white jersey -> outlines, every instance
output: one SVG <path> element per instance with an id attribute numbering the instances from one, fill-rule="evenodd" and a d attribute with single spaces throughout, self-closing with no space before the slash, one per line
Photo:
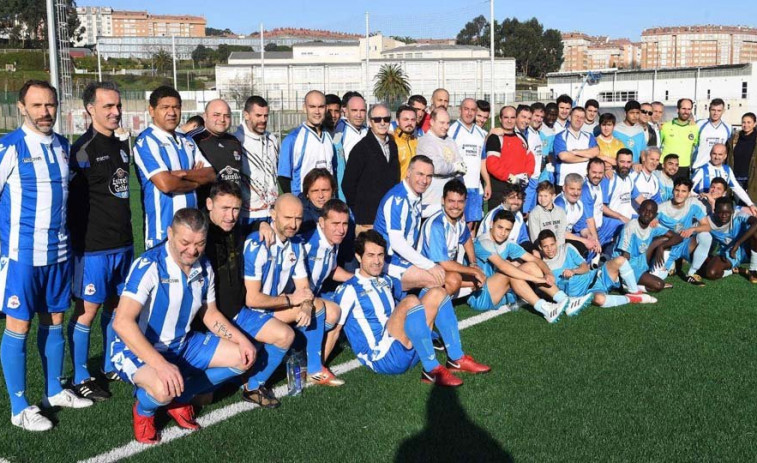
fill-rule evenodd
<path id="1" fill-rule="evenodd" d="M 242 187 L 243 201 L 240 213 L 240 218 L 265 218 L 270 216 L 270 210 L 278 196 L 279 188 L 277 177 L 277 170 L 279 155 L 279 148 L 277 139 L 267 131 L 262 135 L 249 130 L 245 124 L 241 124 L 234 135 L 242 143 L 244 150 L 244 155 L 242 159 Z"/>
<path id="2" fill-rule="evenodd" d="M 646 174 L 643 170 L 638 172 L 632 172 L 629 176 L 633 184 L 632 195 L 632 204 L 635 211 L 638 211 L 639 204 L 636 199 L 641 196 L 644 200 L 648 199 L 652 199 L 658 204 L 662 202 L 660 191 L 660 185 L 658 177 L 654 173 Z"/>
<path id="3" fill-rule="evenodd" d="M 615 173 L 611 179 L 603 178 L 600 184 L 602 190 L 603 202 L 613 211 L 621 214 L 629 219 L 636 216 L 632 203 L 631 197 L 633 188 L 633 184 L 630 177 L 622 178 Z"/>
<path id="4" fill-rule="evenodd" d="M 543 144 L 542 137 L 538 131 L 530 127 L 526 127 L 525 136 L 528 147 L 528 151 L 533 154 L 535 161 L 534 171 L 530 178 L 537 179 L 540 177 L 543 163 Z M 516 133 L 520 131 L 516 129 Z"/>
<path id="5" fill-rule="evenodd" d="M 350 152 L 354 147 L 368 132 L 368 128 L 364 126 L 357 128 L 348 122 L 346 118 L 342 118 L 337 124 L 334 131 L 333 140 L 334 145 L 341 148 L 345 162 L 349 159 Z"/>
<path id="6" fill-rule="evenodd" d="M 731 130 L 729 126 L 721 120 L 716 126 L 708 119 L 697 121 L 699 132 L 699 143 L 695 150 L 691 167 L 695 170 L 700 168 L 710 161 L 710 154 L 712 147 L 716 144 L 721 143 L 725 144 L 729 139 L 731 135 Z"/>
<path id="7" fill-rule="evenodd" d="M 486 156 L 484 148 L 486 137 L 486 133 L 474 123 L 469 131 L 462 122 L 458 120 L 453 123 L 447 132 L 456 143 L 460 154 L 465 162 L 467 168 L 467 172 L 464 176 L 464 183 L 468 189 L 481 189 L 481 165 Z"/>

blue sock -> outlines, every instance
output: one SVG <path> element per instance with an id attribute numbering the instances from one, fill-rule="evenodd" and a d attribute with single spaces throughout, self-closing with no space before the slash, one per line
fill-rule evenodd
<path id="1" fill-rule="evenodd" d="M 1 363 L 7 391 L 9 393 L 12 415 L 16 415 L 29 406 L 25 393 L 26 383 L 26 334 L 21 334 L 5 329 L 0 346 L 0 363 Z"/>
<path id="2" fill-rule="evenodd" d="M 184 392 L 174 400 L 179 403 L 188 403 L 194 397 L 199 394 L 210 391 L 216 386 L 232 378 L 240 375 L 244 372 L 235 368 L 227 367 L 216 367 L 209 368 L 202 373 L 187 378 L 184 382 Z"/>
<path id="3" fill-rule="evenodd" d="M 154 416 L 155 413 L 158 408 L 167 404 L 158 401 L 153 397 L 146 392 L 143 388 L 137 388 L 136 394 L 137 402 L 137 413 L 142 416 L 150 417 Z"/>
<path id="4" fill-rule="evenodd" d="M 312 375 L 320 372 L 323 368 L 321 359 L 322 353 L 322 346 L 324 333 L 325 311 L 325 307 L 323 307 L 315 315 L 307 327 L 300 327 L 299 329 L 304 335 L 306 339 L 307 367 L 308 375 Z"/>
<path id="5" fill-rule="evenodd" d="M 327 332 L 332 331 L 335 326 L 336 325 L 328 322 L 324 322 L 324 331 Z"/>
<path id="6" fill-rule="evenodd" d="M 621 266 L 619 270 L 620 276 L 631 294 L 640 291 L 637 285 L 637 281 L 635 273 L 629 262 L 625 261 Z"/>
<path id="7" fill-rule="evenodd" d="M 43 372 L 45 377 L 46 393 L 46 397 L 51 397 L 61 392 L 62 388 L 60 380 L 62 376 L 64 359 L 65 343 L 63 333 L 62 325 L 44 325 L 40 324 L 38 328 L 37 345 L 42 360 Z"/>
<path id="8" fill-rule="evenodd" d="M 114 312 L 102 309 L 101 314 L 100 323 L 102 332 L 103 348 L 103 371 L 106 373 L 116 371 L 111 359 L 111 348 L 116 336 L 115 330 L 113 328 L 113 323 Z"/>
<path id="9" fill-rule="evenodd" d="M 625 296 L 617 295 L 605 295 L 605 302 L 600 307 L 607 308 L 614 307 L 624 305 L 629 303 L 629 299 Z"/>
<path id="10" fill-rule="evenodd" d="M 431 331 L 428 326 L 426 320 L 425 310 L 423 305 L 419 305 L 412 308 L 408 311 L 404 324 L 404 329 L 407 336 L 410 340 L 419 357 L 425 371 L 429 372 L 440 365 L 436 358 L 431 337 Z"/>
<path id="11" fill-rule="evenodd" d="M 247 386 L 249 390 L 257 389 L 266 383 L 266 382 L 281 363 L 288 349 L 279 347 L 272 344 L 265 344 L 263 350 L 256 359 L 255 366 L 253 369 L 253 374 L 248 380 Z M 261 368 L 259 371 L 257 367 Z"/>
<path id="12" fill-rule="evenodd" d="M 551 298 L 555 301 L 554 302 L 560 303 L 561 302 L 568 297 L 566 293 L 560 290 Z"/>
<path id="13" fill-rule="evenodd" d="M 69 347 L 74 373 L 74 385 L 79 384 L 90 378 L 90 376 L 87 365 L 90 341 L 90 327 L 79 323 L 70 322 L 67 327 L 68 335 Z"/>
<path id="14" fill-rule="evenodd" d="M 701 267 L 703 265 L 709 254 L 712 242 L 712 235 L 706 231 L 701 233 L 697 233 L 696 238 L 697 245 L 693 253 L 692 258 L 691 265 L 687 273 L 687 276 L 693 276 Z"/>
<path id="15" fill-rule="evenodd" d="M 544 308 L 544 304 L 547 303 L 545 299 L 539 299 L 535 305 L 533 306 L 536 311 L 546 316 L 547 314 Z"/>
<path id="16" fill-rule="evenodd" d="M 440 305 L 435 320 L 435 326 L 438 329 L 445 344 L 447 355 L 451 360 L 458 360 L 464 355 L 461 344 L 457 318 L 449 296 L 446 296 Z"/>

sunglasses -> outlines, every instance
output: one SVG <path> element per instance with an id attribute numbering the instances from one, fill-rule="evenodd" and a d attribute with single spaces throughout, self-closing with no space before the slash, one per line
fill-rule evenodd
<path id="1" fill-rule="evenodd" d="M 649 116 L 653 115 L 653 113 L 654 112 L 650 111 L 641 110 L 641 113 Z"/>
<path id="2" fill-rule="evenodd" d="M 372 117 L 370 118 L 372 122 L 376 123 L 385 122 L 383 123 L 388 123 L 391 121 L 391 117 L 389 116 L 385 116 L 387 117 Z"/>

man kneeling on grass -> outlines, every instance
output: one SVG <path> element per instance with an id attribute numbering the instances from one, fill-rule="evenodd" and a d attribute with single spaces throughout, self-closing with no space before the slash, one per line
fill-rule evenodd
<path id="1" fill-rule="evenodd" d="M 515 218 L 511 211 L 501 210 L 495 214 L 489 232 L 477 238 L 475 244 L 476 257 L 487 278 L 484 286 L 469 297 L 468 303 L 474 310 L 491 310 L 500 308 L 506 304 L 505 296 L 511 288 L 515 294 L 527 302 L 550 323 L 555 323 L 564 311 L 570 315 L 575 311 L 579 311 L 592 302 L 589 296 L 570 298 L 555 285 L 556 281 L 549 268 L 540 258 L 526 252 L 521 246 L 508 241 L 508 237 L 511 232 Z M 549 302 L 535 293 L 534 288 L 539 289 L 542 294 L 552 298 L 553 302 Z"/>
<path id="2" fill-rule="evenodd" d="M 631 303 L 653 303 L 658 302 L 655 298 L 645 293 L 638 293 L 634 271 L 626 259 L 621 256 L 609 260 L 597 269 L 591 269 L 576 248 L 570 242 L 558 246 L 554 233 L 550 230 L 544 230 L 538 235 L 537 242 L 545 262 L 551 270 L 557 282 L 557 286 L 570 297 L 579 297 L 590 294 L 595 305 L 608 308 Z M 608 294 L 610 290 L 621 287 L 620 278 L 628 283 L 629 294 L 623 295 L 612 295 Z M 574 311 L 568 315 L 576 316 L 580 311 Z"/>
<path id="3" fill-rule="evenodd" d="M 400 281 L 384 273 L 386 242 L 380 234 L 372 229 L 359 234 L 355 242 L 355 251 L 360 267 L 353 277 L 337 288 L 335 299 L 342 309 L 341 318 L 335 330 L 344 329 L 348 340 L 359 361 L 374 372 L 381 374 L 401 374 L 412 368 L 420 361 L 423 367 L 421 381 L 454 388 L 464 382 L 451 372 L 485 373 L 491 368 L 478 362 L 462 351 L 457 319 L 450 298 L 442 287 L 421 291 L 420 297 L 403 293 Z M 431 328 L 435 324 L 444 341 L 448 359 L 444 367 L 437 360 L 432 343 Z"/>
<path id="4" fill-rule="evenodd" d="M 184 208 L 176 212 L 168 231 L 168 240 L 150 249 L 132 264 L 116 313 L 113 326 L 117 336 L 111 347 L 113 363 L 121 378 L 135 385 L 137 400 L 133 407 L 134 432 L 137 442 L 152 444 L 159 442 L 160 438 L 155 427 L 154 416 L 158 408 L 168 405 L 168 413 L 182 429 L 199 429 L 190 401 L 194 396 L 250 369 L 255 359 L 255 350 L 250 341 L 216 308 L 213 270 L 203 254 L 207 236 L 208 218 L 197 209 Z M 190 330 L 190 325 L 197 315 L 211 332 L 205 333 Z"/>

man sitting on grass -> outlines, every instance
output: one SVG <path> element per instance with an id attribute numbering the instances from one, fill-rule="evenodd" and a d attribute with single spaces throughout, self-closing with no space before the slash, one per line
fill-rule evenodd
<path id="1" fill-rule="evenodd" d="M 638 288 L 634 280 L 634 272 L 626 259 L 621 256 L 612 259 L 604 263 L 600 268 L 592 270 L 572 244 L 558 245 L 554 233 L 550 230 L 543 230 L 538 236 L 537 241 L 545 262 L 550 268 L 557 281 L 557 286 L 570 297 L 579 297 L 590 294 L 595 305 L 607 308 L 633 303 L 656 303 L 656 299 L 648 294 L 638 293 Z M 609 295 L 610 290 L 621 287 L 620 278 L 629 283 L 629 294 L 623 295 Z M 576 316 L 580 311 L 574 311 L 567 315 Z"/>
<path id="2" fill-rule="evenodd" d="M 134 434 L 138 442 L 154 445 L 161 439 L 155 427 L 154 416 L 158 408 L 168 405 L 168 413 L 182 429 L 199 429 L 190 401 L 194 396 L 250 369 L 255 359 L 255 347 L 216 307 L 213 270 L 203 254 L 207 236 L 208 218 L 197 209 L 185 208 L 177 211 L 168 230 L 167 240 L 149 250 L 132 264 L 115 316 L 113 327 L 118 336 L 112 346 L 112 361 L 121 378 L 136 387 L 133 417 Z M 205 333 L 189 330 L 194 317 L 199 317 L 210 332 Z"/>
<path id="3" fill-rule="evenodd" d="M 441 287 L 420 291 L 420 297 L 403 293 L 400 281 L 384 273 L 386 242 L 380 234 L 372 229 L 360 233 L 355 242 L 355 251 L 360 267 L 352 278 L 337 288 L 335 299 L 343 311 L 336 330 L 344 329 L 347 338 L 359 361 L 374 372 L 381 374 L 400 374 L 409 370 L 420 361 L 423 367 L 421 381 L 454 388 L 463 382 L 450 372 L 485 373 L 490 371 L 490 367 L 477 362 L 469 355 L 465 355 L 462 349 L 457 320 L 450 298 Z M 432 342 L 431 326 L 435 326 L 443 338 L 448 359 L 444 367 L 437 361 Z"/>
<path id="4" fill-rule="evenodd" d="M 719 279 L 739 272 L 739 266 L 743 263 L 749 262 L 749 281 L 757 284 L 757 217 L 741 214 L 734 214 L 734 207 L 729 198 L 719 198 L 715 203 L 714 214 L 708 218 L 711 228 L 710 232 L 714 240 L 721 245 L 719 255 L 711 257 L 705 264 L 705 276 L 709 279 Z"/>
<path id="5" fill-rule="evenodd" d="M 498 211 L 494 217 L 492 227 L 487 235 L 478 237 L 475 243 L 476 256 L 487 277 L 483 288 L 473 293 L 467 302 L 474 310 L 492 310 L 502 307 L 506 302 L 505 296 L 510 288 L 528 303 L 550 323 L 556 322 L 563 311 L 579 311 L 591 302 L 591 297 L 570 298 L 555 285 L 555 279 L 546 264 L 540 259 L 525 251 L 522 247 L 507 240 L 513 225 L 514 217 L 511 211 Z M 537 295 L 531 285 L 535 285 L 541 291 L 556 302 L 552 303 Z M 520 259 L 523 263 L 511 261 Z"/>

